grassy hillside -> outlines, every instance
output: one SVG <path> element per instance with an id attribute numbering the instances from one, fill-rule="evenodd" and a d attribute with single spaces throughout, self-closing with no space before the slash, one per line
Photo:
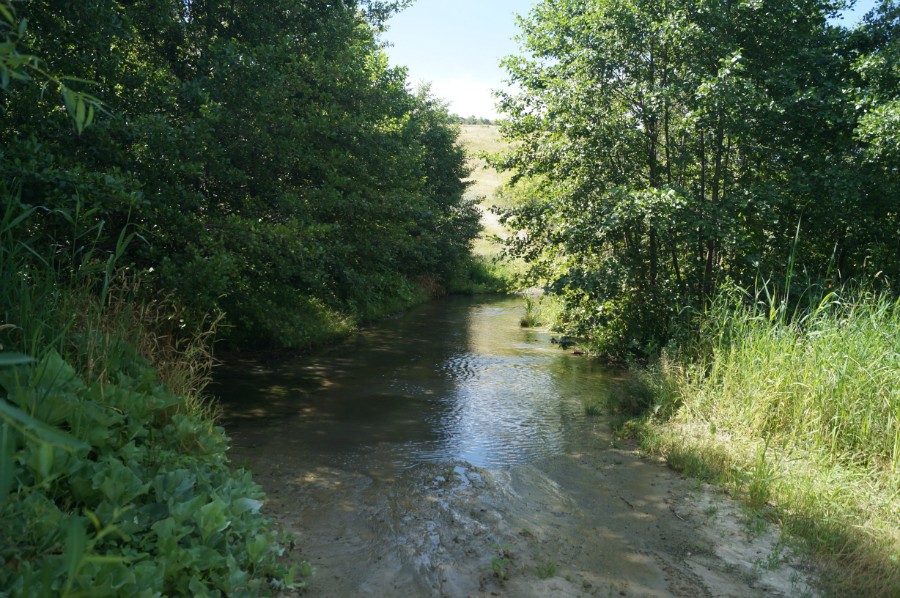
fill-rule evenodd
<path id="1" fill-rule="evenodd" d="M 495 125 L 462 125 L 460 140 L 466 151 L 467 165 L 471 168 L 470 185 L 467 191 L 467 197 L 478 199 L 482 217 L 483 231 L 475 243 L 474 250 L 476 255 L 491 258 L 499 254 L 499 245 L 491 240 L 494 236 L 505 237 L 507 233 L 503 226 L 498 222 L 497 216 L 489 211 L 497 193 L 510 177 L 510 173 L 501 173 L 489 166 L 483 156 L 484 152 L 495 153 L 503 151 L 506 146 L 500 135 L 499 128 Z"/>
<path id="2" fill-rule="evenodd" d="M 468 190 L 469 197 L 478 196 L 486 199 L 482 202 L 490 206 L 490 200 L 498 189 L 510 178 L 508 173 L 499 173 L 494 169 L 488 166 L 486 161 L 480 155 L 485 152 L 494 153 L 503 151 L 507 145 L 500 137 L 499 128 L 495 125 L 462 125 L 460 141 L 466 150 L 467 158 L 467 163 L 472 169 L 472 174 L 470 179 L 473 183 Z"/>

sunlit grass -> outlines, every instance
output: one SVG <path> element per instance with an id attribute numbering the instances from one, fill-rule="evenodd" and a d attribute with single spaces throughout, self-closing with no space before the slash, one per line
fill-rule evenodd
<path id="1" fill-rule="evenodd" d="M 472 178 L 474 184 L 470 189 L 470 193 L 490 199 L 495 191 L 509 178 L 509 173 L 499 173 L 494 169 L 488 166 L 481 154 L 486 153 L 498 153 L 503 151 L 507 146 L 506 142 L 502 140 L 497 125 L 463 125 L 461 128 L 460 143 L 466 148 L 468 165 L 473 169 Z"/>
<path id="2" fill-rule="evenodd" d="M 691 473 L 719 480 L 757 508 L 768 510 L 790 532 L 803 539 L 830 566 L 829 585 L 837 595 L 900 595 L 900 303 L 883 295 L 857 293 L 844 296 L 829 294 L 805 316 L 790 317 L 767 301 L 750 306 L 724 297 L 710 309 L 702 335 L 705 344 L 688 352 L 690 358 L 671 356 L 652 368 L 644 380 L 654 393 L 656 415 L 640 429 L 646 447 L 667 457 L 672 464 Z"/>
<path id="3" fill-rule="evenodd" d="M 545 327 L 554 328 L 562 323 L 564 307 L 560 298 L 556 296 L 535 292 L 526 291 L 523 295 L 523 299 L 525 308 L 525 313 L 520 323 L 524 327 Z"/>
<path id="4" fill-rule="evenodd" d="M 484 198 L 483 203 L 489 206 L 497 191 L 510 177 L 510 173 L 500 173 L 488 165 L 481 155 L 485 153 L 498 153 L 503 151 L 507 146 L 500 136 L 499 129 L 496 125 L 463 125 L 461 128 L 460 143 L 465 147 L 467 155 L 467 163 L 472 170 L 471 178 L 472 184 L 467 192 L 470 197 L 479 197 Z"/>
<path id="5" fill-rule="evenodd" d="M 524 263 L 503 258 L 501 241 L 510 233 L 499 221 L 497 215 L 490 211 L 499 190 L 510 177 L 510 173 L 499 173 L 488 165 L 482 157 L 482 153 L 497 153 L 506 149 L 506 142 L 501 139 L 498 127 L 494 125 L 462 125 L 461 129 L 460 142 L 466 149 L 469 165 L 472 170 L 467 196 L 479 199 L 479 208 L 482 213 L 481 223 L 483 230 L 473 244 L 473 260 L 471 268 L 474 281 L 456 285 L 451 291 L 472 293 L 489 292 L 510 292 L 514 280 L 526 269 Z"/>

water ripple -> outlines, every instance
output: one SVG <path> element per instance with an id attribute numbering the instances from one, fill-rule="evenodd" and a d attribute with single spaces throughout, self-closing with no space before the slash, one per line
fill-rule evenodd
<path id="1" fill-rule="evenodd" d="M 484 467 L 501 467 L 528 462 L 565 451 L 574 428 L 586 425 L 582 402 L 604 385 L 604 371 L 588 360 L 567 354 L 549 343 L 550 334 L 519 327 L 522 308 L 520 299 L 507 299 L 488 304 L 448 300 L 378 325 L 349 344 L 257 376 L 244 371 L 241 377 L 221 380 L 219 387 L 226 392 L 226 414 L 259 413 L 255 419 L 235 417 L 228 428 L 260 449 L 279 454 L 288 446 L 302 458 L 337 464 L 381 461 L 408 468 L 422 462 L 457 460 Z M 261 417 L 270 409 L 271 418 Z"/>

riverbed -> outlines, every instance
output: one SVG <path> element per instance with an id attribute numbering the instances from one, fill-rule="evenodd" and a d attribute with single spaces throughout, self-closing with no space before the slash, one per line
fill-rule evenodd
<path id="1" fill-rule="evenodd" d="M 628 443 L 615 439 L 605 418 L 586 414 L 584 403 L 595 403 L 622 382 L 623 374 L 558 347 L 551 331 L 520 328 L 521 298 L 486 299 L 451 298 L 426 305 L 373 326 L 345 342 L 310 355 L 276 359 L 234 359 L 219 370 L 214 388 L 223 405 L 225 427 L 233 440 L 232 461 L 251 469 L 270 497 L 264 510 L 294 537 L 296 556 L 310 561 L 317 571 L 305 594 L 313 596 L 794 596 L 815 594 L 811 568 L 784 545 L 778 530 L 742 513 L 736 505 L 713 490 L 641 457 Z"/>

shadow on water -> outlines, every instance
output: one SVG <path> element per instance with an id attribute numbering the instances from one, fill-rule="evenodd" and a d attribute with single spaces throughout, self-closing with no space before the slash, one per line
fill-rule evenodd
<path id="1" fill-rule="evenodd" d="M 501 467 L 563 452 L 570 428 L 585 425 L 582 402 L 601 391 L 606 382 L 604 369 L 591 361 L 565 353 L 550 343 L 551 333 L 519 327 L 522 307 L 520 298 L 494 299 L 449 298 L 411 311 L 396 319 L 384 321 L 343 343 L 309 356 L 301 356 L 273 365 L 250 362 L 229 363 L 218 369 L 213 392 L 222 400 L 226 427 L 238 446 L 326 465 L 346 467 L 355 462 L 368 471 L 379 469 L 379 458 L 395 467 L 410 467 L 425 462 L 459 460 L 478 466 Z"/>
<path id="2" fill-rule="evenodd" d="M 519 298 L 488 301 L 454 298 L 424 306 L 393 320 L 383 322 L 341 345 L 276 364 L 237 362 L 218 369 L 216 391 L 221 398 L 236 463 L 249 466 L 267 493 L 266 511 L 294 536 L 318 573 L 309 583 L 312 596 L 483 596 L 518 597 L 614 595 L 662 597 L 799 595 L 809 590 L 802 571 L 792 565 L 760 573 L 757 560 L 780 546 L 777 534 L 743 539 L 738 510 L 623 447 L 613 446 L 607 420 L 586 416 L 584 406 L 622 376 L 550 344 L 551 333 L 519 327 L 523 306 Z"/>

